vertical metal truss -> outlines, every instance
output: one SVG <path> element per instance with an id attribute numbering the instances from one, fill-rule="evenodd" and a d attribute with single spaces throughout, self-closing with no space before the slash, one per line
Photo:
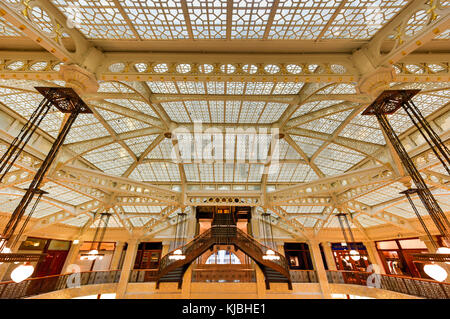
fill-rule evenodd
<path id="1" fill-rule="evenodd" d="M 428 212 L 440 234 L 446 238 L 449 239 L 450 224 L 448 220 L 432 194 L 418 170 L 415 166 L 394 130 L 387 119 L 387 114 L 392 114 L 419 92 L 419 90 L 386 90 L 363 112 L 363 115 L 376 115 L 382 129 L 396 151 L 405 168 L 413 181 L 417 189 L 417 193 L 421 201 Z M 434 147 L 430 144 L 432 148 Z"/>
<path id="2" fill-rule="evenodd" d="M 439 136 L 432 128 L 428 122 L 417 107 L 411 99 L 402 104 L 403 108 L 417 129 L 429 145 L 446 170 L 450 176 L 450 151 L 442 141 Z"/>
<path id="3" fill-rule="evenodd" d="M 43 191 L 39 189 L 44 178 L 55 158 L 74 122 L 80 113 L 92 113 L 87 106 L 75 92 L 72 88 L 65 88 L 38 87 L 36 89 L 44 96 L 44 100 L 40 105 L 46 105 L 49 103 L 53 105 L 62 112 L 70 114 L 67 119 L 52 146 L 50 150 L 33 179 L 17 207 L 12 214 L 0 237 L 0 252 L 10 242 L 15 230 L 19 224 L 28 207 L 32 201 L 35 194 L 41 194 L 35 202 L 33 207 L 22 226 L 22 229 L 24 229 L 38 203 Z"/>
<path id="4" fill-rule="evenodd" d="M 40 124 L 47 114 L 50 109 L 52 104 L 51 101 L 46 98 L 44 98 L 39 105 L 34 111 L 31 115 L 29 119 L 24 125 L 17 136 L 16 136 L 0 159 L 0 183 L 4 178 L 5 176 L 10 170 L 19 156 L 22 152 L 32 136 Z"/>

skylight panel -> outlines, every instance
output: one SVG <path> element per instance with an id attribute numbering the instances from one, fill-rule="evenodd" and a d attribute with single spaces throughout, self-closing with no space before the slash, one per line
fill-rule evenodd
<path id="1" fill-rule="evenodd" d="M 161 154 L 162 158 L 166 159 L 170 159 L 172 158 L 172 154 L 173 146 L 172 141 L 168 139 L 163 139 L 158 146 L 161 152 Z"/>
<path id="2" fill-rule="evenodd" d="M 127 99 L 106 99 L 106 101 L 137 111 L 147 114 L 154 117 L 157 117 L 157 115 L 154 111 L 150 105 L 144 102 L 135 100 Z"/>
<path id="3" fill-rule="evenodd" d="M 380 129 L 373 128 L 356 125 L 352 124 L 347 124 L 343 129 L 339 136 L 365 141 L 382 145 L 386 144 L 385 143 L 384 136 Z"/>
<path id="4" fill-rule="evenodd" d="M 241 111 L 239 117 L 239 123 L 257 123 L 258 120 L 261 113 L 262 112 L 266 102 L 243 101 Z"/>
<path id="5" fill-rule="evenodd" d="M 154 135 L 150 135 L 124 140 L 124 142 L 128 145 L 135 155 L 139 157 L 147 148 L 156 138 L 158 135 L 156 134 Z"/>
<path id="6" fill-rule="evenodd" d="M 299 93 L 301 88 L 303 87 L 304 83 L 300 82 L 278 82 L 280 83 L 276 83 L 274 88 L 272 94 L 297 94 Z"/>
<path id="7" fill-rule="evenodd" d="M 68 220 L 62 221 L 61 223 L 68 225 L 77 227 L 81 227 L 85 225 L 90 219 L 90 217 L 84 214 L 82 215 L 80 215 Z"/>
<path id="8" fill-rule="evenodd" d="M 237 123 L 241 106 L 241 102 L 239 101 L 226 101 L 225 116 L 225 122 L 228 123 Z"/>
<path id="9" fill-rule="evenodd" d="M 290 182 L 296 169 L 298 164 L 292 163 L 284 163 L 281 167 L 281 168 L 280 172 L 276 181 L 279 182 Z"/>
<path id="10" fill-rule="evenodd" d="M 131 21 L 133 22 L 133 25 L 142 39 L 151 40 L 163 40 L 186 39 L 189 37 L 187 28 L 182 8 L 181 2 L 179 1 L 156 0 L 152 1 L 140 0 L 128 0 L 121 4 L 121 5 Z"/>
<path id="11" fill-rule="evenodd" d="M 233 10 L 231 30 L 231 37 L 234 39 L 262 39 L 273 4 L 273 0 L 238 0 L 233 2 Z"/>
<path id="12" fill-rule="evenodd" d="M 203 82 L 185 81 L 187 82 L 178 81 L 177 84 L 180 93 L 183 94 L 205 94 L 205 87 Z"/>
<path id="13" fill-rule="evenodd" d="M 246 83 L 240 82 L 226 82 L 226 94 L 231 94 L 238 95 L 243 94 L 244 88 L 244 84 Z"/>
<path id="14" fill-rule="evenodd" d="M 233 182 L 234 176 L 234 164 L 232 163 L 225 163 L 224 166 L 224 182 Z"/>
<path id="15" fill-rule="evenodd" d="M 197 165 L 200 172 L 200 180 L 203 182 L 214 182 L 214 177 L 213 166 L 212 164 L 208 164 L 202 163 Z"/>
<path id="16" fill-rule="evenodd" d="M 268 102 L 266 105 L 264 110 L 259 120 L 259 123 L 273 123 L 279 120 L 279 119 L 289 105 L 290 104 L 284 103 L 280 103 Z"/>
<path id="17" fill-rule="evenodd" d="M 0 37 L 19 37 L 23 36 L 16 28 L 4 19 L 5 18 L 0 17 Z"/>
<path id="18" fill-rule="evenodd" d="M 300 39 L 305 40 L 309 40 L 316 39 L 324 27 L 331 18 L 339 4 L 339 1 L 319 0 L 312 1 L 293 0 L 289 1 L 281 1 L 278 5 L 272 26 L 270 30 L 268 38 L 273 39 L 296 40 Z"/>
<path id="19" fill-rule="evenodd" d="M 234 182 L 247 182 L 247 180 L 249 172 L 249 164 L 245 163 L 237 163 L 235 167 L 234 173 Z"/>
<path id="20" fill-rule="evenodd" d="M 109 133 L 101 123 L 91 114 L 79 114 L 65 139 L 64 144 L 74 143 L 86 140 L 86 137 L 89 137 L 89 139 L 93 139 L 109 135 Z M 53 131 L 55 135 L 60 132 L 58 127 L 58 130 Z"/>
<path id="21" fill-rule="evenodd" d="M 341 162 L 346 163 L 352 166 L 356 164 L 366 157 L 360 153 L 344 147 L 339 145 L 333 144 L 333 143 L 329 145 L 324 149 L 320 152 L 319 157 L 327 158 L 332 160 Z"/>
<path id="22" fill-rule="evenodd" d="M 314 154 L 317 149 L 323 144 L 323 141 L 306 137 L 294 135 L 290 135 L 291 137 L 304 152 L 310 157 Z"/>
<path id="23" fill-rule="evenodd" d="M 182 179 L 180 179 L 179 170 L 177 164 L 169 163 L 165 163 L 170 181 L 177 182 L 178 182 Z"/>
<path id="24" fill-rule="evenodd" d="M 131 118 L 125 117 L 116 113 L 104 110 L 98 108 L 97 111 L 108 123 L 114 130 L 118 134 L 126 132 L 133 131 L 149 127 L 149 125 L 145 123 Z"/>
<path id="25" fill-rule="evenodd" d="M 187 181 L 190 182 L 198 182 L 200 181 L 198 169 L 197 164 L 183 164 L 186 176 Z"/>
<path id="26" fill-rule="evenodd" d="M 343 9 L 341 9 L 325 33 L 323 37 L 327 39 L 361 39 L 368 40 L 400 11 L 405 6 L 408 4 L 408 0 L 375 1 L 371 0 L 353 0 L 345 3 Z"/>
<path id="27" fill-rule="evenodd" d="M 187 0 L 187 6 L 192 27 L 193 36 L 197 39 L 226 39 L 227 19 L 227 1 L 225 0 L 218 1 L 202 0 Z"/>
<path id="28" fill-rule="evenodd" d="M 248 178 L 248 182 L 259 182 L 261 181 L 264 168 L 264 166 L 263 165 L 255 164 L 251 164 L 250 167 Z"/>
<path id="29" fill-rule="evenodd" d="M 115 5 L 114 1 L 110 0 L 91 0 L 87 1 L 63 0 L 51 0 L 55 5 L 65 16 L 69 18 L 73 17 L 75 11 L 76 13 L 78 26 L 77 27 L 81 33 L 89 39 L 114 39 L 118 40 L 125 39 L 135 39 L 135 36 L 117 7 Z"/>
<path id="30" fill-rule="evenodd" d="M 210 118 L 209 113 L 208 105 L 206 101 L 185 101 L 184 103 L 189 113 L 190 117 L 192 121 L 211 122 Z"/>
<path id="31" fill-rule="evenodd" d="M 215 182 L 223 182 L 224 180 L 224 167 L 223 163 L 214 163 L 214 178 Z"/>
<path id="32" fill-rule="evenodd" d="M 225 121 L 225 106 L 224 108 L 225 102 L 223 101 L 209 101 L 209 107 L 211 115 L 211 122 L 214 123 L 224 123 Z"/>
<path id="33" fill-rule="evenodd" d="M 183 123 L 187 123 L 191 122 L 191 121 L 183 103 L 184 102 L 162 102 L 161 105 L 165 111 L 171 119 L 172 120 L 176 122 Z"/>
<path id="34" fill-rule="evenodd" d="M 129 220 L 134 227 L 141 227 L 143 226 L 150 221 L 151 217 L 143 216 L 141 217 L 135 217 L 129 218 Z"/>
<path id="35" fill-rule="evenodd" d="M 270 82 L 247 82 L 245 92 L 245 94 L 254 95 L 265 95 L 270 94 L 274 84 Z"/>
<path id="36" fill-rule="evenodd" d="M 208 82 L 206 83 L 207 89 L 207 93 L 210 94 L 225 94 L 225 83 L 223 82 Z"/>
<path id="37" fill-rule="evenodd" d="M 144 164 L 139 164 L 130 176 L 132 178 L 142 181 L 152 181 L 156 180 L 156 178 L 150 163 L 142 163 Z"/>
<path id="38" fill-rule="evenodd" d="M 171 181 L 171 179 L 169 176 L 168 169 L 167 171 L 166 163 L 151 163 L 152 168 L 155 175 L 155 180 L 158 181 Z"/>
<path id="39" fill-rule="evenodd" d="M 150 89 L 151 89 L 152 93 L 159 93 L 172 94 L 176 94 L 178 93 L 177 88 L 174 82 L 168 81 L 155 81 L 151 82 L 146 82 Z"/>
<path id="40" fill-rule="evenodd" d="M 114 143 L 95 150 L 88 153 L 82 156 L 87 160 L 105 172 L 117 175 L 121 175 L 133 162 L 133 160 L 125 149 L 122 148 L 118 143 Z"/>
<path id="41" fill-rule="evenodd" d="M 125 85 L 119 82 L 103 82 L 99 81 L 100 85 L 98 92 L 113 93 L 135 93 L 132 89 Z"/>

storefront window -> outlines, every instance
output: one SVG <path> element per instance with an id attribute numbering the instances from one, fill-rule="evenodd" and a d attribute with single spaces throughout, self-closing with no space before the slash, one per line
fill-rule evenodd
<path id="1" fill-rule="evenodd" d="M 377 249 L 384 264 L 385 269 L 388 274 L 406 276 L 430 279 L 424 272 L 423 269 L 424 264 L 415 261 L 413 255 L 420 253 L 427 253 L 428 250 L 424 242 L 417 238 L 411 238 L 409 239 L 393 240 L 377 242 Z"/>
<path id="2" fill-rule="evenodd" d="M 284 246 L 285 256 L 288 262 L 291 269 L 310 270 L 314 269 L 312 263 L 310 255 L 309 246 L 305 243 L 285 243 Z"/>
<path id="3" fill-rule="evenodd" d="M 367 268 L 370 263 L 366 247 L 361 243 L 332 243 L 331 247 L 336 264 L 338 270 L 357 271 L 365 272 Z M 351 256 L 350 253 L 351 250 L 356 250 L 359 254 L 359 259 L 355 256 Z"/>

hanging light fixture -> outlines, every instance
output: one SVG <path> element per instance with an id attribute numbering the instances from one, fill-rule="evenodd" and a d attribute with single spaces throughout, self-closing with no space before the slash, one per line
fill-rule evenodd
<path id="1" fill-rule="evenodd" d="M 105 254 L 99 254 L 98 248 L 99 250 L 100 246 L 100 245 L 103 241 L 104 236 L 107 228 L 108 226 L 109 220 L 112 214 L 108 212 L 105 212 L 100 214 L 98 225 L 95 232 L 94 237 L 92 241 L 90 251 L 86 254 L 81 254 L 80 260 L 87 260 L 92 261 L 97 259 L 102 260 L 104 255 Z M 97 236 L 100 234 L 99 238 L 97 241 Z M 95 215 L 94 218 L 95 220 Z"/>
<path id="2" fill-rule="evenodd" d="M 338 218 L 341 229 L 344 237 L 345 242 L 345 246 L 344 244 L 341 245 L 351 248 L 348 244 L 347 234 L 345 229 L 344 222 L 345 220 L 346 225 L 347 225 L 351 240 L 354 245 L 356 245 L 355 241 L 350 225 L 348 221 L 347 214 L 341 213 L 340 213 L 336 215 Z M 345 260 L 349 260 L 350 258 L 355 261 L 359 261 L 361 257 L 360 252 L 354 249 L 349 250 L 349 256 L 346 256 Z"/>
<path id="3" fill-rule="evenodd" d="M 270 249 L 269 248 L 266 252 L 266 254 L 261 257 L 265 260 L 271 260 L 271 261 L 275 260 L 279 260 L 280 258 L 280 256 L 276 255 L 274 251 Z"/>
<path id="4" fill-rule="evenodd" d="M 18 283 L 28 278 L 33 274 L 34 270 L 34 266 L 28 263 L 24 263 L 24 264 L 19 266 L 13 270 L 11 274 L 11 278 L 14 282 Z"/>
<path id="5" fill-rule="evenodd" d="M 186 213 L 181 212 L 177 214 L 177 222 L 176 227 L 175 240 L 173 244 L 173 247 L 179 247 L 183 245 L 184 243 L 181 239 L 185 237 L 186 219 Z M 168 258 L 171 260 L 183 260 L 187 257 L 183 254 L 182 248 L 178 248 L 172 252 L 169 256 Z M 178 242 L 178 239 L 180 239 L 180 242 Z"/>
<path id="6" fill-rule="evenodd" d="M 264 242 L 267 247 L 275 247 L 275 244 L 273 238 L 273 232 L 271 218 L 271 214 L 266 212 L 265 212 L 261 214 L 262 218 L 264 221 L 263 234 L 264 238 Z M 281 258 L 275 252 L 275 251 L 269 248 L 266 251 L 262 258 L 265 260 L 269 260 L 271 261 L 278 260 Z"/>
<path id="7" fill-rule="evenodd" d="M 446 270 L 442 267 L 434 263 L 430 263 L 432 264 L 426 264 L 423 269 L 425 273 L 432 278 L 437 281 L 442 282 L 446 279 L 448 275 Z"/>

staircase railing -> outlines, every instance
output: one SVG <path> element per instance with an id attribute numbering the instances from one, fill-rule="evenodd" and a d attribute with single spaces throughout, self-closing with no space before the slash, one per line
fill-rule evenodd
<path id="1" fill-rule="evenodd" d="M 278 257 L 278 259 L 270 260 L 266 260 L 277 264 L 283 268 L 288 272 L 289 272 L 289 265 L 285 257 L 276 251 L 275 251 L 271 248 L 262 244 L 252 237 L 241 230 L 237 228 L 237 239 L 243 239 L 245 240 L 244 245 L 245 245 L 251 249 L 252 249 L 262 255 L 267 255 L 267 251 L 270 250 L 274 253 L 274 255 Z"/>

